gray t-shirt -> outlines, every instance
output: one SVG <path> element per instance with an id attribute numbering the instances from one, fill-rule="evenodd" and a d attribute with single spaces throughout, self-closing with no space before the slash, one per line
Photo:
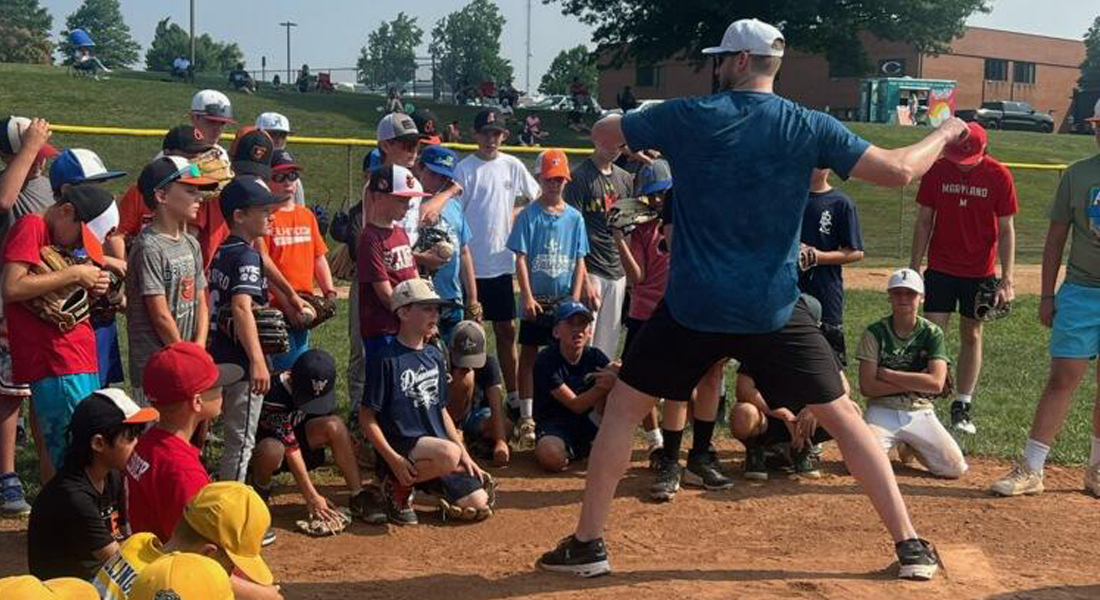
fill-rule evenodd
<path id="1" fill-rule="evenodd" d="M 633 197 L 633 178 L 628 172 L 613 164 L 611 175 L 603 175 L 589 157 L 571 171 L 571 180 L 564 190 L 564 200 L 583 214 L 590 250 L 585 260 L 588 272 L 606 279 L 621 279 L 625 275 L 606 215 L 608 209 L 621 198 Z"/>
<path id="2" fill-rule="evenodd" d="M 55 202 L 51 187 L 48 178 L 43 175 L 30 179 L 19 193 L 16 202 L 9 211 L 0 211 L 0 250 L 4 246 L 8 232 L 17 219 L 28 214 L 42 213 Z M 0 299 L 0 318 L 2 318 L 2 299 Z M 3 262 L 0 258 L 0 270 L 3 266 Z M 4 173 L 0 172 L 0 177 Z"/>
<path id="3" fill-rule="evenodd" d="M 202 269 L 203 262 L 199 243 L 192 235 L 184 233 L 177 239 L 156 232 L 150 227 L 145 227 L 133 242 L 128 257 L 127 298 L 127 326 L 129 342 L 129 361 L 131 382 L 134 387 L 142 387 L 142 372 L 149 357 L 163 346 L 144 302 L 145 296 L 164 295 L 171 313 L 183 340 L 195 340 L 197 311 L 206 282 Z"/>

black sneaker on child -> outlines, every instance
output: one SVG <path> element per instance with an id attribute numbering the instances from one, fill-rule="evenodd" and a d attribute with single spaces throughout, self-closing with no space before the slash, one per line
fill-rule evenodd
<path id="1" fill-rule="evenodd" d="M 363 489 L 349 500 L 349 508 L 352 516 L 370 524 L 378 525 L 385 524 L 387 520 L 386 504 L 379 490 L 373 487 L 368 487 Z"/>
<path id="2" fill-rule="evenodd" d="M 583 577 L 593 577 L 608 574 L 611 570 L 604 541 L 600 538 L 586 542 L 581 542 L 571 535 L 561 541 L 555 549 L 542 555 L 536 565 L 543 570 L 573 574 Z"/>
<path id="3" fill-rule="evenodd" d="M 976 433 L 976 426 L 971 419 L 970 410 L 970 404 L 958 401 L 954 401 L 951 405 L 950 411 L 952 424 L 955 429 L 965 433 L 972 434 Z"/>
<path id="4" fill-rule="evenodd" d="M 746 448 L 744 471 L 744 479 L 752 481 L 764 481 L 768 480 L 768 469 L 766 464 L 765 449 L 763 445 L 750 443 Z"/>
<path id="5" fill-rule="evenodd" d="M 810 447 L 807 445 L 800 450 L 792 450 L 792 461 L 794 465 L 795 474 L 802 477 L 816 479 L 822 476 L 817 458 L 814 456 Z"/>
<path id="6" fill-rule="evenodd" d="M 418 525 L 418 518 L 412 506 L 415 490 L 410 486 L 403 486 L 391 475 L 386 475 L 383 480 L 382 492 L 386 502 L 386 511 L 388 520 L 397 525 Z"/>
<path id="7" fill-rule="evenodd" d="M 931 543 L 922 539 L 914 538 L 896 543 L 896 552 L 898 559 L 899 567 L 898 578 L 905 579 L 923 581 L 931 580 L 937 572 L 940 562 L 938 554 Z"/>
<path id="8" fill-rule="evenodd" d="M 695 487 L 702 487 L 711 491 L 717 491 L 731 488 L 734 484 L 732 479 L 721 473 L 716 453 L 708 451 L 689 454 L 687 468 L 683 474 L 683 485 Z"/>
<path id="9" fill-rule="evenodd" d="M 663 452 L 653 457 L 654 468 L 656 475 L 649 491 L 651 499 L 658 502 L 667 502 L 672 500 L 680 488 L 682 469 L 678 462 L 668 458 Z"/>

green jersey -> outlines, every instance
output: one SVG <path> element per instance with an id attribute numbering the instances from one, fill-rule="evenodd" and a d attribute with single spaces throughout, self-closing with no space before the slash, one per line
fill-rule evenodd
<path id="1" fill-rule="evenodd" d="M 857 350 L 857 358 L 893 370 L 913 373 L 926 372 L 930 360 L 948 360 L 943 332 L 937 325 L 918 315 L 916 325 L 907 337 L 901 338 L 892 330 L 892 316 L 887 316 L 867 327 Z M 932 407 L 932 400 L 928 395 L 914 392 L 868 398 L 868 404 L 899 410 L 916 410 Z"/>

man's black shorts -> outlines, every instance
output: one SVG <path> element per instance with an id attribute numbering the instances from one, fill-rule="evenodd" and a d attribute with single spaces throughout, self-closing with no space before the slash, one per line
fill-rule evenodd
<path id="1" fill-rule="evenodd" d="M 626 355 L 620 375 L 621 380 L 643 393 L 668 399 L 688 400 L 695 386 L 715 362 L 728 357 L 743 363 L 753 375 L 759 389 L 767 389 L 774 399 L 774 407 L 786 407 L 796 412 L 806 405 L 827 403 L 845 395 L 834 352 L 800 298 L 788 322 L 781 330 L 759 334 L 739 334 L 702 332 L 689 329 L 676 322 L 662 300 Z"/>
<path id="2" fill-rule="evenodd" d="M 821 328 L 826 340 L 833 349 L 842 367 L 846 367 L 848 364 L 846 353 L 846 342 L 842 325 L 835 325 L 828 323 L 822 323 Z"/>
<path id="3" fill-rule="evenodd" d="M 552 332 L 553 327 L 546 324 L 545 319 L 538 319 L 534 321 L 521 320 L 518 335 L 518 343 L 522 346 L 534 346 L 538 347 L 550 345 L 554 340 Z"/>
<path id="4" fill-rule="evenodd" d="M 299 445 L 300 451 L 307 470 L 312 471 L 326 464 L 326 448 L 323 446 L 316 448 L 311 447 L 308 440 L 307 429 L 308 424 L 314 419 L 322 418 L 326 415 L 311 415 L 297 424 L 294 428 L 294 433 Z M 285 459 L 276 472 L 277 474 L 290 471 Z M 262 433 L 259 433 L 257 441 L 268 438 L 279 440 L 275 436 Z"/>
<path id="5" fill-rule="evenodd" d="M 975 278 L 959 277 L 931 269 L 927 269 L 924 274 L 925 292 L 924 313 L 951 313 L 956 312 L 967 318 L 974 319 L 975 298 L 982 283 L 986 281 L 991 277 L 979 277 Z"/>
<path id="6" fill-rule="evenodd" d="M 512 321 L 516 314 L 516 305 L 512 274 L 504 274 L 493 278 L 484 279 L 476 278 L 476 284 L 478 295 L 478 299 L 482 306 L 484 320 L 493 322 Z"/>

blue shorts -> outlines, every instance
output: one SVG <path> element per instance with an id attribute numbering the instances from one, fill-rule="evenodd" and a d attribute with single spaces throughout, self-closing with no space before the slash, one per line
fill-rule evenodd
<path id="1" fill-rule="evenodd" d="M 1090 359 L 1097 357 L 1100 352 L 1100 287 L 1090 287 L 1072 283 L 1063 283 L 1055 297 L 1055 313 L 1050 344 L 1050 353 L 1053 358 Z"/>
<path id="2" fill-rule="evenodd" d="M 271 357 L 273 371 L 277 373 L 290 370 L 297 359 L 309 349 L 310 331 L 306 329 L 288 329 L 289 341 L 290 348 L 287 352 L 273 355 Z"/>
<path id="3" fill-rule="evenodd" d="M 106 387 L 111 384 L 124 382 L 124 374 L 121 359 L 120 347 L 118 337 L 117 322 L 115 319 L 94 325 L 99 374 L 100 387 Z"/>
<path id="4" fill-rule="evenodd" d="M 482 436 L 481 428 L 483 422 L 490 418 L 491 414 L 491 410 L 489 406 L 486 405 L 472 409 L 467 415 L 465 419 L 458 426 L 464 433 L 472 439 L 476 439 Z"/>
<path id="5" fill-rule="evenodd" d="M 586 458 L 590 452 L 592 443 L 598 432 L 598 426 L 590 420 L 587 414 L 582 417 L 568 421 L 555 420 L 551 421 L 539 421 L 536 426 L 536 438 L 540 440 L 547 435 L 561 439 L 565 444 L 570 460 L 577 460 Z"/>
<path id="6" fill-rule="evenodd" d="M 31 383 L 32 404 L 45 445 L 55 469 L 60 469 L 67 442 L 66 437 L 68 426 L 75 408 L 80 402 L 100 388 L 100 379 L 97 373 L 87 373 L 43 378 Z"/>

